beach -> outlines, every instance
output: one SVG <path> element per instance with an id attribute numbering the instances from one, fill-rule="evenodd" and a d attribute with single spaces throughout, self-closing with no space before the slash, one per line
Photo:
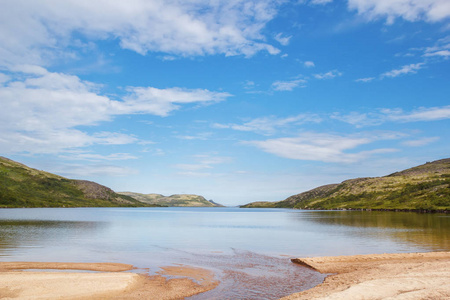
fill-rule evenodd
<path id="1" fill-rule="evenodd" d="M 179 265 L 164 267 L 155 275 L 148 275 L 144 273 L 134 273 L 126 272 L 134 269 L 132 265 L 109 263 L 53 263 L 31 262 L 0 262 L 0 299 L 49 299 L 169 299 L 181 299 L 215 288 L 218 283 L 214 278 L 214 274 L 208 270 Z"/>
<path id="2" fill-rule="evenodd" d="M 154 299 L 181 299 L 213 289 L 219 284 L 210 270 L 181 265 L 163 267 L 154 275 L 149 275 L 142 270 L 128 272 L 136 269 L 132 265 L 113 263 L 53 263 L 31 262 L 0 262 L 0 299 Z M 281 300 L 322 299 L 450 299 L 450 252 L 431 252 L 425 253 L 386 254 L 301 258 L 292 259 L 293 262 L 329 275 L 323 283 L 311 289 L 284 297 Z"/>
<path id="3" fill-rule="evenodd" d="M 362 299 L 366 300 L 385 299 L 396 299 L 400 300 L 409 299 L 450 299 L 450 252 L 432 252 L 428 253 L 386 254 L 306 258 L 293 259 L 293 262 L 312 268 L 322 273 L 334 274 L 327 277 L 323 283 L 311 289 L 282 298 L 282 300 L 327 299 Z"/>

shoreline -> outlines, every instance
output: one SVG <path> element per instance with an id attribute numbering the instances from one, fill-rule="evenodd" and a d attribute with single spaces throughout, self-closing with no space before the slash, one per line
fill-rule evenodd
<path id="1" fill-rule="evenodd" d="M 73 263 L 29 262 L 0 262 L 0 299 L 7 299 L 124 299 L 180 299 L 215 289 L 219 284 L 213 272 L 204 269 L 181 265 L 161 267 L 155 274 L 128 272 L 138 269 L 131 265 L 116 263 Z M 328 274 L 324 282 L 310 289 L 283 297 L 279 300 L 330 299 L 433 299 L 450 299 L 450 252 L 431 252 L 427 253 L 404 253 L 302 258 L 291 259 L 293 263 L 299 264 L 324 274 Z"/>
<path id="2" fill-rule="evenodd" d="M 404 253 L 321 257 L 291 259 L 293 262 L 313 269 L 322 273 L 329 274 L 323 283 L 311 289 L 284 297 L 279 300 L 333 299 L 362 299 L 366 300 L 385 299 L 450 299 L 450 252 L 431 252 L 427 253 Z"/>
<path id="3" fill-rule="evenodd" d="M 137 270 L 132 265 L 116 263 L 69 263 L 35 262 L 0 262 L 0 299 L 49 299 L 149 299 L 180 299 L 198 294 L 215 288 L 220 283 L 214 278 L 214 273 L 209 270 L 182 265 L 161 267 L 155 275 L 132 273 L 126 271 Z M 89 272 L 76 272 L 78 271 L 91 271 Z"/>

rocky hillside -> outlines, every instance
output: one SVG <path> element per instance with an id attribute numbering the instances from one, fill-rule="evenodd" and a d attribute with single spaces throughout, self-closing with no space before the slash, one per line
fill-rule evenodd
<path id="1" fill-rule="evenodd" d="M 256 202 L 247 204 L 241 207 L 277 207 L 307 209 L 379 209 L 402 210 L 433 210 L 446 211 L 450 210 L 450 159 L 442 159 L 382 177 L 350 179 L 338 184 L 332 184 L 319 187 L 309 191 L 294 195 L 282 201 L 276 202 Z"/>
<path id="2" fill-rule="evenodd" d="M 72 180 L 50 173 L 33 169 L 12 160 L 0 156 L 0 207 L 97 207 L 120 206 L 149 206 L 130 197 L 118 194 L 109 188 L 93 182 L 81 180 Z"/>
<path id="3" fill-rule="evenodd" d="M 120 194 L 132 197 L 137 200 L 149 204 L 154 204 L 163 206 L 178 207 L 217 207 L 222 205 L 218 204 L 211 200 L 206 200 L 203 196 L 188 194 L 177 194 L 169 196 L 164 196 L 160 194 L 144 194 L 129 192 L 120 192 Z"/>

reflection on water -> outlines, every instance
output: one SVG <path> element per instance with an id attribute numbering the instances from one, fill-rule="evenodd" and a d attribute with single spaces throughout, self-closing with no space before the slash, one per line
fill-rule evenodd
<path id="1" fill-rule="evenodd" d="M 98 227 L 100 223 L 93 222 L 71 221 L 26 220 L 0 220 L 0 256 L 9 256 L 14 251 L 20 251 L 20 249 L 35 248 L 40 247 L 48 241 L 57 241 L 69 237 L 73 238 L 77 235 L 83 235 L 87 233 L 87 231 L 94 230 Z"/>
<path id="2" fill-rule="evenodd" d="M 450 216 L 443 214 L 424 214 L 405 212 L 389 212 L 367 211 L 311 211 L 304 215 L 289 215 L 295 219 L 307 219 L 308 221 L 338 230 L 343 226 L 348 227 L 342 230 L 354 229 L 348 233 L 365 237 L 384 239 L 390 239 L 399 242 L 403 242 L 425 248 L 431 251 L 450 251 Z"/>
<path id="3" fill-rule="evenodd" d="M 0 261 L 106 262 L 117 262 L 131 264 L 139 268 L 149 268 L 152 275 L 163 265 L 185 264 L 214 270 L 223 282 L 214 290 L 193 299 L 277 299 L 283 296 L 315 285 L 323 279 L 323 275 L 290 263 L 290 257 L 433 251 L 450 250 L 448 238 L 450 231 L 450 219 L 448 215 L 383 212 L 331 211 L 306 211 L 282 209 L 196 208 L 45 208 L 39 209 L 0 209 Z"/>

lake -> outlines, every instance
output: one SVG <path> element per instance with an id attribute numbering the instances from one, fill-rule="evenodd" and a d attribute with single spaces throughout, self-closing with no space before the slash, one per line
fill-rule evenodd
<path id="1" fill-rule="evenodd" d="M 116 262 L 132 264 L 140 268 L 149 268 L 152 275 L 162 266 L 184 264 L 213 270 L 222 282 L 215 290 L 195 296 L 190 299 L 274 299 L 309 288 L 323 281 L 324 275 L 291 263 L 290 258 L 296 257 L 411 252 L 450 251 L 450 216 L 441 214 L 424 214 L 396 212 L 324 211 L 307 211 L 284 209 L 196 208 L 36 208 L 32 209 L 0 209 L 0 261 L 104 262 Z"/>

